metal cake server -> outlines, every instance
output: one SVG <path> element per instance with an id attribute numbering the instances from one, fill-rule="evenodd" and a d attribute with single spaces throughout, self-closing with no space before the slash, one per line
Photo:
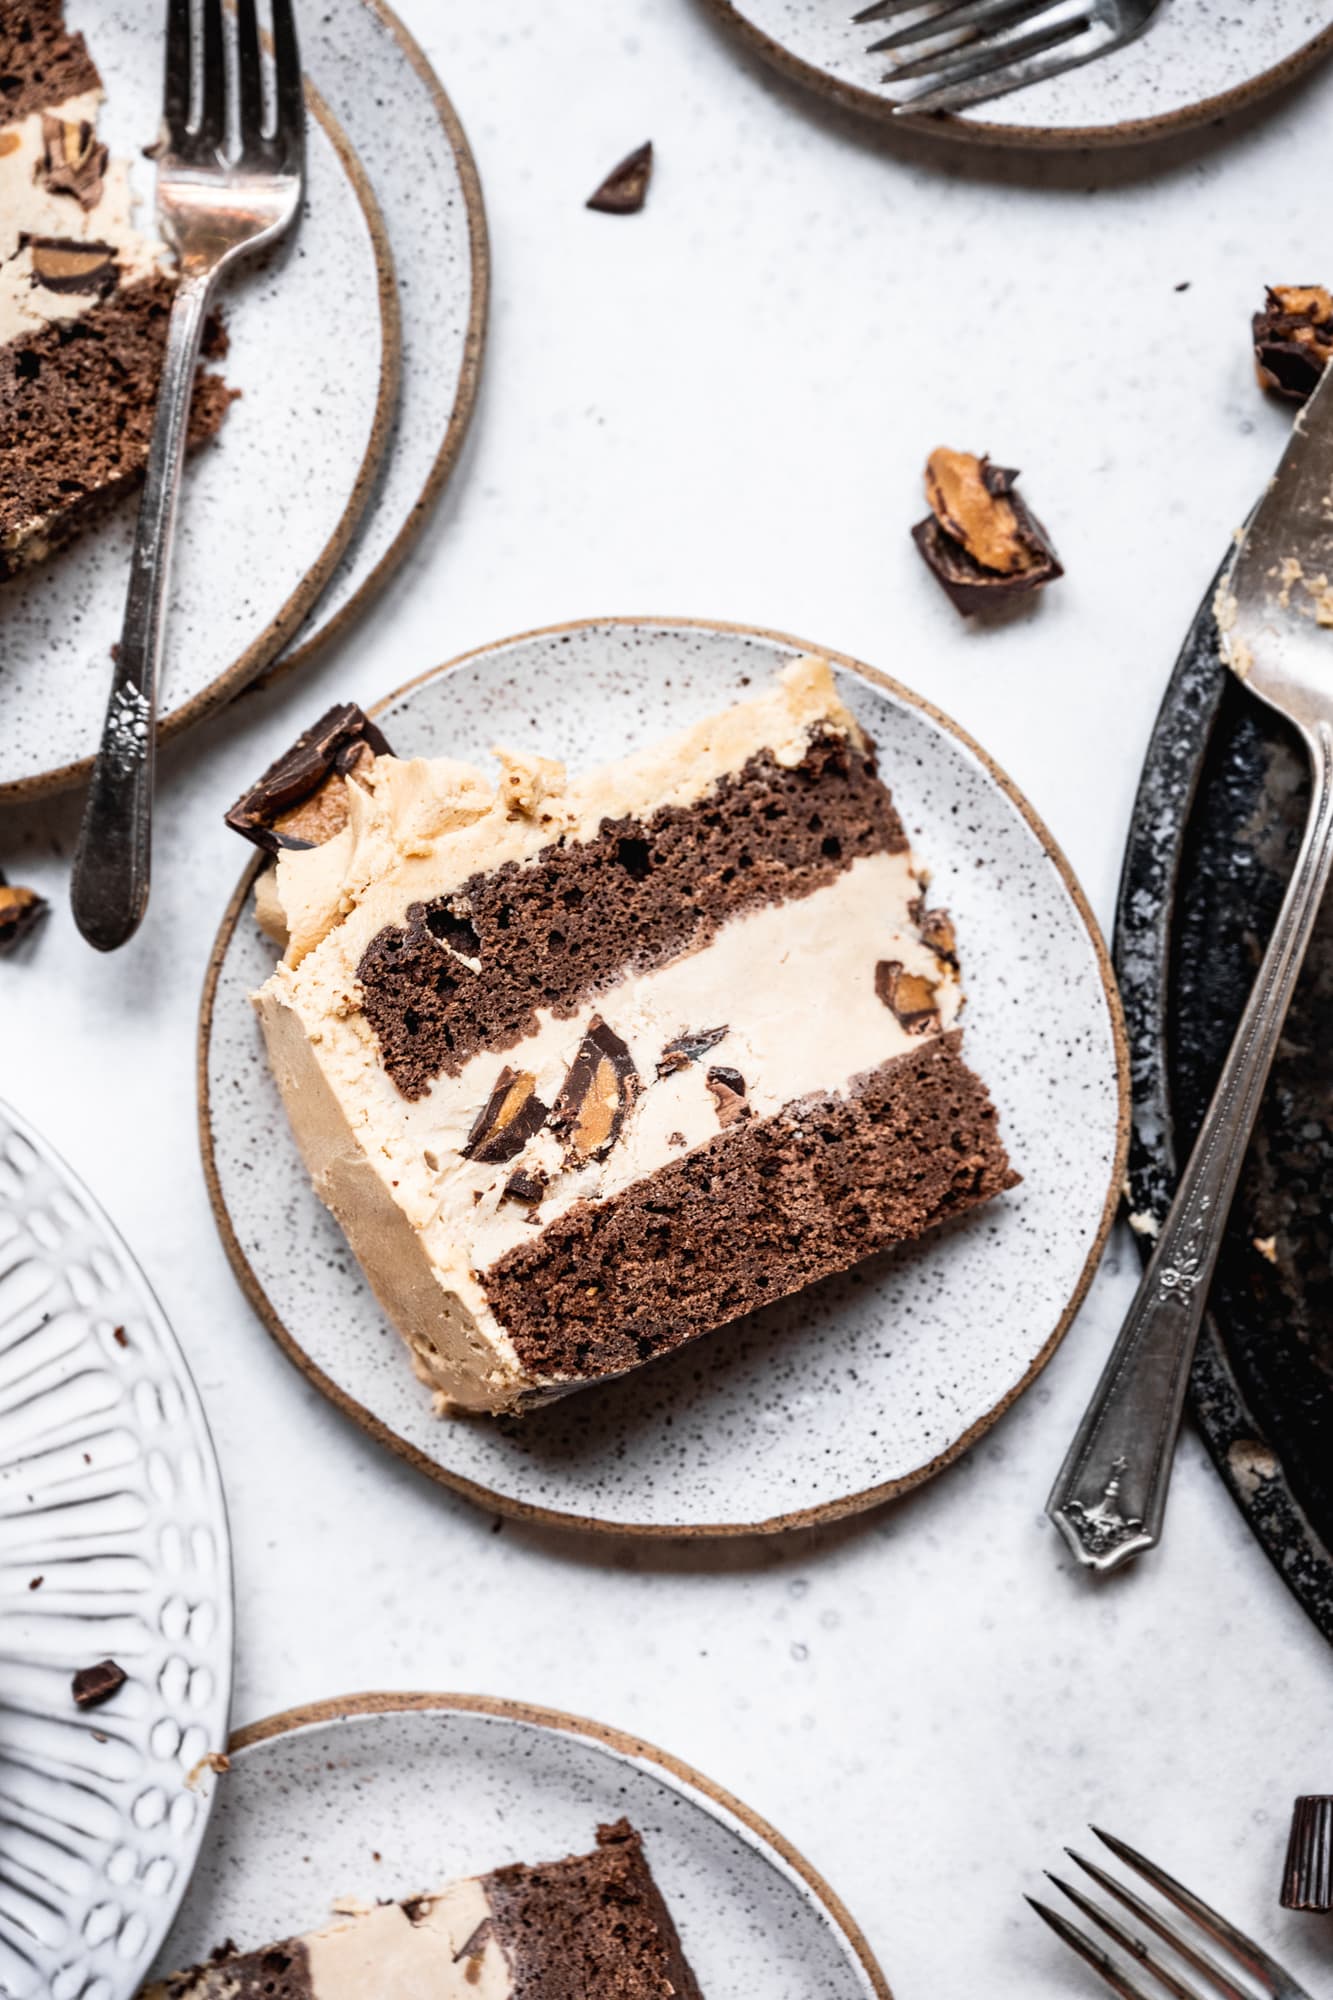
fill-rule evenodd
<path id="1" fill-rule="evenodd" d="M 1299 415 L 1279 468 L 1244 532 L 1217 596 L 1217 617 L 1227 664 L 1252 692 L 1296 727 L 1306 747 L 1312 772 L 1309 816 L 1289 886 L 1242 1019 L 1142 1283 L 1049 1498 L 1047 1510 L 1081 1563 L 1105 1572 L 1159 1541 L 1190 1366 L 1229 1209 L 1274 1055 L 1333 863 L 1333 376 L 1327 373 Z"/>
<path id="2" fill-rule="evenodd" d="M 157 161 L 157 223 L 179 258 L 180 278 L 169 323 L 159 397 L 133 551 L 124 619 L 100 748 L 93 771 L 74 866 L 71 903 L 79 930 L 97 949 L 114 950 L 134 935 L 146 909 L 150 884 L 152 796 L 155 764 L 157 687 L 165 637 L 168 587 L 190 406 L 204 324 L 217 278 L 232 261 L 268 246 L 288 229 L 299 212 L 304 185 L 304 94 L 291 0 L 272 0 L 273 115 L 266 119 L 260 37 L 255 0 L 236 0 L 236 87 L 229 88 L 222 0 L 203 0 L 197 65 L 192 0 L 168 0 L 163 140 Z"/>

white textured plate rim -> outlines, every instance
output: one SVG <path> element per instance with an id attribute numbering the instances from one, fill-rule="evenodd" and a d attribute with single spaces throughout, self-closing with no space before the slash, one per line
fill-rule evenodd
<path id="1" fill-rule="evenodd" d="M 216 1539 L 218 1584 L 217 1595 L 218 1626 L 212 1666 L 216 1681 L 210 1706 L 215 1716 L 218 1746 L 227 1738 L 234 1677 L 234 1581 L 230 1527 L 225 1494 L 206 1409 L 178 1339 L 156 1293 L 125 1238 L 97 1198 L 61 1154 L 9 1100 L 0 1097 L 0 1130 L 7 1126 L 74 1191 L 87 1214 L 121 1258 L 154 1322 L 154 1334 L 173 1368 L 176 1383 L 190 1417 L 195 1442 L 203 1448 Z M 216 1781 L 204 1773 L 196 1780 L 186 1779 L 200 1803 L 184 1842 L 184 1862 L 160 1905 L 160 1915 L 148 1924 L 143 1947 L 126 1970 L 126 1986 L 110 2000 L 130 2000 L 166 1937 L 188 1891 L 210 1820 L 216 1795 Z"/>
<path id="2" fill-rule="evenodd" d="M 576 1737 L 600 1753 L 645 1768 L 704 1812 L 730 1826 L 770 1867 L 804 1891 L 869 1981 L 878 2000 L 894 2000 L 887 1981 L 857 1923 L 833 1888 L 790 1841 L 737 1797 L 682 1760 L 629 1732 L 563 1711 L 509 1699 L 473 1694 L 406 1691 L 361 1693 L 302 1704 L 236 1730 L 228 1748 L 234 1761 L 229 1779 L 244 1770 L 246 1752 L 284 1737 L 327 1729 L 377 1716 L 437 1713 L 487 1717 L 530 1730 Z"/>
<path id="3" fill-rule="evenodd" d="M 305 666 L 351 627 L 374 603 L 418 540 L 460 455 L 472 421 L 478 395 L 489 307 L 491 260 L 483 192 L 476 163 L 460 117 L 424 49 L 385 0 L 357 0 L 364 9 L 381 22 L 426 87 L 455 160 L 466 208 L 471 290 L 463 363 L 449 418 L 426 479 L 390 545 L 333 617 L 303 640 L 297 627 L 289 650 L 282 652 L 258 679 L 264 685 L 293 669 Z M 306 616 L 318 613 L 317 599 Z"/>
<path id="4" fill-rule="evenodd" d="M 487 1510 L 548 1527 L 660 1539 L 708 1539 L 775 1534 L 835 1521 L 892 1500 L 922 1485 L 962 1457 L 1036 1380 L 1058 1347 L 1082 1303 L 1099 1262 L 1119 1204 L 1129 1142 L 1129 1057 L 1121 1003 L 1107 948 L 1083 890 L 1063 852 L 1029 802 L 991 756 L 944 711 L 884 673 L 842 653 L 769 628 L 723 620 L 626 614 L 566 621 L 481 645 L 417 676 L 375 704 L 372 713 L 382 714 L 423 686 L 471 662 L 534 641 L 611 627 L 733 635 L 821 656 L 925 716 L 970 754 L 1027 824 L 1063 884 L 1091 944 L 1106 1009 L 1116 1068 L 1116 1128 L 1111 1171 L 1099 1221 L 1076 1281 L 1051 1332 L 1022 1376 L 977 1420 L 939 1454 L 901 1476 L 815 1505 L 755 1521 L 691 1522 L 631 1522 L 542 1506 L 474 1480 L 421 1451 L 346 1391 L 312 1360 L 279 1316 L 240 1243 L 232 1223 L 215 1158 L 211 1120 L 208 1063 L 215 994 L 229 944 L 264 859 L 259 857 L 245 869 L 226 908 L 210 955 L 201 998 L 197 1052 L 198 1119 L 202 1160 L 210 1201 L 228 1259 L 251 1305 L 285 1354 L 332 1403 L 380 1443 L 430 1477 Z"/>
<path id="5" fill-rule="evenodd" d="M 975 145 L 1048 150 L 1103 148 L 1142 144 L 1174 135 L 1234 115 L 1299 79 L 1333 50 L 1333 24 L 1322 29 L 1292 54 L 1230 89 L 1197 100 L 1167 113 L 1106 124 L 1071 126 L 993 122 L 974 115 L 933 114 L 896 117 L 893 100 L 873 90 L 853 85 L 788 48 L 744 15 L 734 0 L 706 0 L 706 5 L 736 33 L 745 45 L 789 78 L 836 103 L 912 133 Z"/>
<path id="6" fill-rule="evenodd" d="M 301 624 L 322 593 L 373 496 L 384 455 L 389 444 L 399 392 L 401 369 L 401 325 L 397 282 L 388 235 L 375 192 L 346 133 L 314 85 L 304 81 L 308 111 L 325 131 L 365 218 L 376 264 L 381 340 L 379 383 L 369 434 L 343 513 L 314 563 L 264 629 L 231 665 L 190 698 L 158 719 L 158 745 L 166 743 L 222 707 L 252 682 Z M 91 753 L 64 765 L 0 783 L 0 805 L 66 790 L 87 781 L 95 759 Z"/>

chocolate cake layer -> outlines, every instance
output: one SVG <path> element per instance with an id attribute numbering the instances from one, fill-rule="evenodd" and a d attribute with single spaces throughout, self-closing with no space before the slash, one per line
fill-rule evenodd
<path id="1" fill-rule="evenodd" d="M 67 540 L 142 477 L 147 458 L 174 288 L 171 278 L 158 273 L 112 295 L 82 318 L 54 321 L 0 351 L 0 457 L 6 469 L 0 492 L 0 581 Z M 199 374 L 191 410 L 189 445 L 196 448 L 217 432 L 234 394 L 217 375 Z M 215 322 L 207 346 L 213 356 L 225 351 L 225 336 Z"/>
<path id="2" fill-rule="evenodd" d="M 872 757 L 840 734 L 822 730 L 798 765 L 784 766 L 765 750 L 690 805 L 662 807 L 645 820 L 607 820 L 594 841 L 552 844 L 533 860 L 474 876 L 449 898 L 412 906 L 405 926 L 389 926 L 372 940 L 358 966 L 364 1011 L 377 1036 L 383 1065 L 405 1098 L 420 1098 L 437 1075 L 457 1075 L 469 1057 L 484 1048 L 504 1050 L 535 1031 L 539 1007 L 566 1019 L 588 997 L 629 971 L 644 971 L 707 942 L 728 918 L 748 909 L 802 898 L 867 855 L 906 851 L 906 838 Z"/>
<path id="3" fill-rule="evenodd" d="M 767 1118 L 735 1121 L 704 1145 L 601 1202 L 581 1201 L 481 1274 L 488 1301 L 530 1374 L 585 1380 L 618 1374 L 739 1316 L 936 1225 L 1015 1184 L 986 1088 L 963 1062 L 956 1030 L 855 1079 L 845 1093 L 810 1095 Z"/>
<path id="4" fill-rule="evenodd" d="M 4 0 L 0 8 L 0 124 L 10 124 L 36 110 L 65 101 L 99 87 L 100 79 L 81 34 L 72 34 L 65 29 L 61 0 Z"/>
<path id="5" fill-rule="evenodd" d="M 549 1866 L 505 1868 L 484 1878 L 496 1928 L 513 1971 L 512 2000 L 669 2000 L 702 2000 L 700 1989 L 683 1955 L 674 1923 L 648 1868 L 638 1834 L 624 1820 L 597 1829 L 598 1849 L 585 1857 Z"/>

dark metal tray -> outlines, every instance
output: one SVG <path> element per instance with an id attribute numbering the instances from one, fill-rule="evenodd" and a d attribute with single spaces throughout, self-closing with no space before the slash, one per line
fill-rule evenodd
<path id="1" fill-rule="evenodd" d="M 1275 919 L 1303 825 L 1308 791 L 1304 753 L 1293 731 L 1234 681 L 1221 662 L 1210 585 L 1176 664 L 1149 746 L 1132 819 L 1120 891 L 1114 956 L 1124 998 L 1131 1054 L 1133 1114 L 1129 1178 L 1130 1208 L 1146 1254 L 1145 1220 L 1163 1216 L 1178 1169 L 1193 1140 Z M 1218 1470 L 1277 1570 L 1328 1639 L 1333 1640 L 1333 904 L 1324 908 L 1277 1057 L 1231 1216 L 1191 1381 L 1193 1411 Z"/>

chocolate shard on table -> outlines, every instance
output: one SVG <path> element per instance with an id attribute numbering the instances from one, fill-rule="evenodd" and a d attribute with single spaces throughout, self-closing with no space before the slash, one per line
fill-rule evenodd
<path id="1" fill-rule="evenodd" d="M 1333 352 L 1333 293 L 1321 286 L 1267 286 L 1265 308 L 1253 316 L 1252 327 L 1257 377 L 1262 386 L 1287 399 L 1303 403 L 1316 387 Z"/>
<path id="2" fill-rule="evenodd" d="M 826 661 L 795 660 L 763 692 L 615 762 L 573 778 L 549 760 L 501 749 L 498 781 L 461 762 L 374 756 L 326 782 L 347 794 L 339 830 L 315 847 L 284 846 L 257 882 L 257 916 L 285 955 L 254 998 L 275 1076 L 315 1189 L 337 1218 L 440 1411 L 513 1412 L 608 1379 L 990 1199 L 1014 1183 L 991 1100 L 962 1057 L 957 939 L 942 912 L 925 910 L 923 881 L 870 742 L 840 698 Z"/>
<path id="3" fill-rule="evenodd" d="M 653 165 L 653 145 L 649 140 L 624 158 L 606 177 L 586 203 L 589 209 L 608 214 L 625 215 L 639 212 L 644 207 L 651 178 Z"/>
<path id="4" fill-rule="evenodd" d="M 268 852 L 317 847 L 342 830 L 348 822 L 350 793 L 343 781 L 390 746 L 380 730 L 355 703 L 334 705 L 263 773 L 259 781 L 236 802 L 224 816 L 228 826 Z"/>
<path id="5" fill-rule="evenodd" d="M 76 535 L 143 476 L 176 279 L 163 246 L 136 222 L 127 161 L 112 159 L 97 133 L 102 84 L 82 36 L 66 29 L 60 0 L 15 0 L 0 9 L 0 449 L 6 475 L 0 490 L 0 582 L 41 559 Z M 189 444 L 197 448 L 218 432 L 233 394 L 217 374 L 199 373 L 190 415 Z M 214 319 L 204 349 L 215 354 L 225 343 Z"/>
<path id="6" fill-rule="evenodd" d="M 925 492 L 932 512 L 912 528 L 912 537 L 927 565 L 961 616 L 981 615 L 1038 590 L 1064 573 L 1046 532 L 1016 490 L 1017 471 L 993 465 L 988 458 L 941 447 L 930 454 L 925 473 Z"/>
<path id="7" fill-rule="evenodd" d="M 436 1892 L 366 1908 L 318 1930 L 257 1949 L 216 1953 L 209 1963 L 146 1987 L 139 2000 L 354 2000 L 538 2000 L 538 1995 L 583 2000 L 704 2000 L 665 1901 L 655 1883 L 639 1835 L 623 1820 L 598 1828 L 595 1851 L 542 1865 L 517 1864 L 447 1884 Z"/>
<path id="8" fill-rule="evenodd" d="M 0 871 L 0 956 L 14 949 L 32 934 L 49 912 L 48 901 L 32 888 L 10 884 Z"/>
<path id="9" fill-rule="evenodd" d="M 108 1658 L 91 1666 L 79 1670 L 72 1676 L 71 1689 L 74 1702 L 81 1709 L 91 1709 L 101 1706 L 112 1698 L 126 1683 L 127 1675 L 117 1662 Z"/>

